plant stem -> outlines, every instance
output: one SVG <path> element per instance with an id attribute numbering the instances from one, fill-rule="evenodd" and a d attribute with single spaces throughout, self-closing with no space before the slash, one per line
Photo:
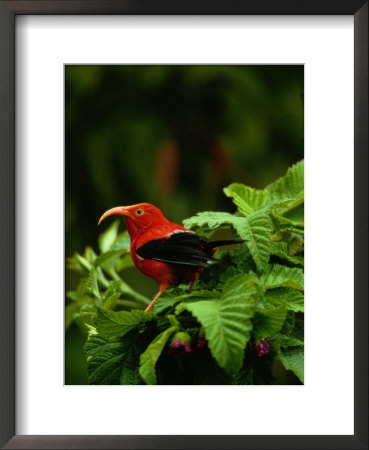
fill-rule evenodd
<path id="1" fill-rule="evenodd" d="M 294 227 L 293 228 L 292 226 L 291 231 L 295 233 L 300 234 L 303 236 L 304 236 L 304 230 L 298 229 Z"/>
<path id="2" fill-rule="evenodd" d="M 133 289 L 121 279 L 117 272 L 113 269 L 109 270 L 109 275 L 115 280 L 120 282 L 122 290 L 123 293 L 128 295 L 141 304 L 147 306 L 150 302 L 150 300 L 146 297 L 139 293 Z"/>

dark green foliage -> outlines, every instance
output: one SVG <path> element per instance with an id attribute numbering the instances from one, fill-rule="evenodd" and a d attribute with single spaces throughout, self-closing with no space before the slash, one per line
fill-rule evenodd
<path id="1" fill-rule="evenodd" d="M 261 191 L 239 184 L 233 184 L 223 190 L 238 207 L 236 214 L 220 212 L 201 212 L 183 223 L 208 237 L 217 229 L 227 228 L 248 242 L 217 253 L 217 261 L 207 267 L 191 292 L 184 284 L 170 289 L 156 302 L 152 312 L 147 313 L 143 311 L 150 300 L 131 288 L 124 280 L 124 270 L 128 267 L 129 249 L 126 232 L 119 234 L 118 222 L 114 222 L 99 238 L 100 255 L 87 248 L 83 256 L 76 254 L 68 260 L 69 267 L 82 275 L 76 290 L 68 293 L 70 301 L 67 307 L 66 327 L 74 320 L 85 323 L 89 329 L 85 347 L 89 380 L 91 384 L 275 384 L 273 367 L 280 363 L 285 370 L 293 372 L 302 383 L 304 379 L 304 344 L 303 321 L 304 304 L 303 241 L 303 161 L 288 170 L 287 174 Z M 186 351 L 173 351 L 175 336 L 186 336 Z M 293 214 L 296 208 L 300 214 Z"/>

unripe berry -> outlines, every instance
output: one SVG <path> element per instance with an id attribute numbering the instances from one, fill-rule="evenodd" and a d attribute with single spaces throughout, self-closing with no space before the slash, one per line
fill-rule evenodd
<path id="1" fill-rule="evenodd" d="M 190 353 L 191 351 L 189 344 L 191 337 L 188 333 L 183 332 L 179 332 L 174 335 L 174 336 L 168 352 L 168 354 L 177 358 L 182 356 L 187 353 Z"/>

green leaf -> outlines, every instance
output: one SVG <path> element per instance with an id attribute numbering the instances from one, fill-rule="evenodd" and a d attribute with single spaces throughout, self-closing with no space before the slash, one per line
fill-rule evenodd
<path id="1" fill-rule="evenodd" d="M 141 380 L 138 373 L 139 351 L 132 340 L 123 341 L 119 339 L 110 340 L 96 333 L 96 331 L 93 327 L 89 327 L 88 339 L 85 345 L 85 350 L 87 357 L 87 367 L 89 380 L 89 384 L 107 385 L 128 384 L 141 384 Z"/>
<path id="2" fill-rule="evenodd" d="M 66 294 L 67 297 L 74 301 L 78 301 L 79 300 L 79 296 L 77 291 L 76 290 L 74 291 L 67 291 Z"/>
<path id="3" fill-rule="evenodd" d="M 285 303 L 288 310 L 291 310 L 295 312 L 304 312 L 304 296 L 302 292 L 291 288 L 278 288 L 272 289 L 266 291 L 263 296 L 262 301 L 263 306 L 268 307 L 275 307 Z"/>
<path id="4" fill-rule="evenodd" d="M 282 214 L 302 204 L 304 200 L 304 161 L 301 161 L 289 168 L 285 176 L 278 179 L 263 190 L 271 201 L 278 201 L 289 200 L 289 205 L 282 208 L 280 213 Z"/>
<path id="5" fill-rule="evenodd" d="M 278 306 L 280 307 L 269 309 L 263 309 L 261 308 L 256 311 L 253 321 L 254 331 L 253 329 L 253 334 L 256 339 L 260 339 L 268 337 L 273 335 L 280 331 L 285 321 L 287 313 L 287 309 L 285 305 Z"/>
<path id="6" fill-rule="evenodd" d="M 251 253 L 248 247 L 245 242 L 245 244 L 238 245 L 234 253 L 233 252 L 232 262 L 236 264 L 237 268 L 237 270 L 241 270 L 243 273 L 247 273 L 252 269 L 256 270 L 256 268 L 252 258 Z M 234 266 L 230 266 L 227 268 L 231 268 Z"/>
<path id="7" fill-rule="evenodd" d="M 234 183 L 223 189 L 225 195 L 232 198 L 234 203 L 236 204 L 240 212 L 242 212 L 246 216 L 260 208 L 267 201 L 267 197 L 264 191 L 255 189 L 240 183 Z"/>
<path id="8" fill-rule="evenodd" d="M 266 207 L 252 213 L 245 217 L 234 216 L 228 213 L 212 212 L 206 212 L 200 213 L 193 217 L 184 221 L 185 227 L 204 227 L 205 225 L 211 228 L 219 227 L 225 224 L 232 225 L 240 237 L 247 240 L 247 244 L 253 259 L 255 262 L 259 271 L 263 271 L 268 262 L 270 253 L 270 247 L 272 228 L 272 223 L 268 212 L 268 208 Z"/>
<path id="9" fill-rule="evenodd" d="M 67 257 L 66 260 L 66 265 L 69 270 L 72 270 L 81 274 L 84 274 L 89 271 L 85 269 L 79 262 L 77 258 L 77 253 L 74 253 L 72 257 Z"/>
<path id="10" fill-rule="evenodd" d="M 188 228 L 201 228 L 206 226 L 209 228 L 214 229 L 221 226 L 225 224 L 233 225 L 235 221 L 240 218 L 228 213 L 224 212 L 215 212 L 209 211 L 207 212 L 202 212 L 198 213 L 194 216 L 183 221 L 184 226 Z"/>
<path id="11" fill-rule="evenodd" d="M 93 299 L 96 303 L 98 306 L 101 302 L 100 295 L 98 286 L 97 277 L 97 273 L 96 269 L 92 267 L 89 273 L 88 277 L 81 281 L 81 283 L 78 289 L 79 294 L 87 296 Z"/>
<path id="12" fill-rule="evenodd" d="M 119 256 L 120 256 L 127 253 L 127 251 L 123 249 L 119 250 L 110 250 L 104 253 L 102 253 L 98 256 L 94 262 L 94 267 L 98 267 L 104 263 L 112 258 Z"/>
<path id="13" fill-rule="evenodd" d="M 301 236 L 304 236 L 304 222 L 294 222 L 287 218 L 288 212 L 283 216 L 272 211 L 271 215 L 275 229 L 283 233 L 283 239 L 287 235 L 291 235 L 291 233 L 295 233 Z M 300 209 L 297 209 L 292 209 L 291 213 Z M 303 206 L 302 209 L 303 211 Z"/>
<path id="14" fill-rule="evenodd" d="M 297 347 L 281 348 L 278 354 L 278 358 L 284 366 L 286 370 L 290 370 L 295 373 L 295 375 L 299 378 L 302 383 L 304 383 L 304 348 L 301 346 Z"/>
<path id="15" fill-rule="evenodd" d="M 153 312 L 157 314 L 158 314 L 169 308 L 174 305 L 174 301 L 173 298 L 161 297 L 160 298 L 154 305 L 153 308 Z"/>
<path id="16" fill-rule="evenodd" d="M 294 224 L 294 225 L 303 227 L 304 225 L 304 207 L 302 206 L 303 207 L 296 208 L 292 210 L 285 213 L 284 217 Z"/>
<path id="17" fill-rule="evenodd" d="M 240 371 L 239 371 L 232 377 L 231 384 L 234 385 L 253 385 L 254 383 L 254 370 L 252 366 L 248 366 L 246 367 L 242 367 Z"/>
<path id="18" fill-rule="evenodd" d="M 117 238 L 118 234 L 119 223 L 119 219 L 117 219 L 109 226 L 107 230 L 100 235 L 98 239 L 99 248 L 102 253 L 106 252 L 110 250 Z"/>
<path id="19" fill-rule="evenodd" d="M 288 261 L 294 264 L 303 266 L 304 264 L 304 257 L 300 256 L 291 256 L 288 251 L 288 244 L 285 242 L 272 242 L 270 247 L 271 251 L 270 249 L 271 254 L 276 256 L 281 259 Z"/>
<path id="20" fill-rule="evenodd" d="M 138 360 L 132 350 L 128 350 L 127 356 L 123 360 L 123 367 L 121 375 L 119 385 L 138 385 L 143 384 L 140 376 L 138 372 Z"/>
<path id="21" fill-rule="evenodd" d="M 90 263 L 93 263 L 97 256 L 92 247 L 88 246 L 85 249 L 83 257 Z"/>
<path id="22" fill-rule="evenodd" d="M 147 321 L 152 320 L 153 316 L 152 312 L 146 313 L 142 310 L 122 311 L 115 312 L 99 308 L 97 313 L 96 322 L 98 332 L 107 337 L 111 338 L 123 336 L 139 324 Z"/>
<path id="23" fill-rule="evenodd" d="M 257 301 L 264 291 L 260 284 L 258 279 L 254 273 L 250 272 L 249 274 L 239 274 L 227 280 L 223 288 L 222 294 L 220 298 L 228 300 L 237 300 L 237 302 L 241 296 L 242 301 L 249 306 L 256 306 Z"/>
<path id="24" fill-rule="evenodd" d="M 86 247 L 83 256 L 75 252 L 72 257 L 67 258 L 67 267 L 72 270 L 74 270 L 82 274 L 88 273 L 91 269 L 93 263 L 97 256 L 91 247 Z"/>
<path id="25" fill-rule="evenodd" d="M 260 210 L 250 214 L 247 218 L 238 220 L 234 225 L 240 237 L 247 240 L 247 245 L 254 261 L 259 271 L 262 272 L 265 268 L 269 260 L 272 228 L 272 223 L 269 214 L 264 211 L 266 210 Z"/>
<path id="26" fill-rule="evenodd" d="M 180 295 L 175 295 L 168 298 L 168 292 L 165 293 L 166 297 L 160 297 L 156 303 L 154 304 L 153 311 L 157 314 L 161 313 L 166 309 L 173 306 L 177 303 L 184 301 L 184 302 L 195 301 L 199 300 L 208 299 L 212 297 L 216 298 L 220 295 L 216 291 L 202 290 L 193 290 L 188 293 Z"/>
<path id="27" fill-rule="evenodd" d="M 289 255 L 293 256 L 303 252 L 304 248 L 304 243 L 303 239 L 297 237 L 293 237 L 288 243 L 288 251 Z"/>
<path id="28" fill-rule="evenodd" d="M 130 250 L 130 239 L 129 235 L 127 231 L 123 231 L 125 232 L 119 234 L 116 239 L 113 246 L 112 245 L 111 250 L 124 250 L 127 252 L 131 251 Z"/>
<path id="29" fill-rule="evenodd" d="M 86 303 L 88 304 L 84 304 L 81 308 L 80 311 L 83 312 L 96 313 L 97 309 L 97 307 L 92 303 Z"/>
<path id="30" fill-rule="evenodd" d="M 85 258 L 81 255 L 77 253 L 74 253 L 72 257 L 67 258 L 67 268 L 78 272 L 82 274 L 86 274 L 87 273 L 91 270 L 92 266 L 92 264 Z"/>
<path id="31" fill-rule="evenodd" d="M 80 313 L 75 313 L 73 316 L 73 320 L 82 319 L 84 319 L 84 323 L 87 323 L 85 322 L 86 318 L 88 318 L 90 319 L 96 314 L 92 312 L 78 312 Z"/>
<path id="32" fill-rule="evenodd" d="M 82 300 L 72 302 L 67 305 L 65 311 L 65 330 L 67 330 L 72 323 L 75 318 L 76 313 L 79 313 L 80 310 L 86 302 L 86 301 L 82 299 Z"/>
<path id="33" fill-rule="evenodd" d="M 160 334 L 151 342 L 147 348 L 142 354 L 140 358 L 140 362 L 139 373 L 145 383 L 149 385 L 153 385 L 157 383 L 156 373 L 155 368 L 156 363 L 160 356 L 168 340 L 173 333 L 177 331 L 177 327 L 172 326 Z"/>
<path id="34" fill-rule="evenodd" d="M 291 310 L 290 309 L 287 313 L 286 320 L 281 331 L 281 334 L 284 334 L 288 336 L 291 336 L 294 331 L 294 330 L 296 323 L 296 314 Z"/>
<path id="35" fill-rule="evenodd" d="M 120 341 L 110 341 L 98 334 L 95 333 L 97 332 L 91 327 L 85 347 L 87 358 L 87 367 L 89 380 L 89 384 L 108 385 L 119 384 L 122 370 L 122 365 L 124 357 L 124 344 Z"/>
<path id="36" fill-rule="evenodd" d="M 143 384 L 138 370 L 139 366 L 140 357 L 140 353 L 138 348 L 131 339 L 127 341 L 123 341 L 124 345 L 124 354 L 122 362 L 122 370 L 119 382 L 119 384 L 124 385 L 136 385 Z"/>
<path id="37" fill-rule="evenodd" d="M 211 353 L 217 362 L 227 373 L 232 374 L 238 371 L 242 364 L 245 347 L 250 338 L 250 333 L 252 329 L 251 319 L 257 298 L 260 294 L 260 289 L 254 275 L 238 275 L 226 283 L 222 294 L 216 299 L 201 300 L 194 302 L 183 302 L 176 307 L 176 313 L 178 314 L 187 309 L 200 323 L 204 328 L 206 337 Z"/>
<path id="38" fill-rule="evenodd" d="M 295 347 L 304 346 L 304 341 L 301 340 L 297 338 L 278 333 L 273 338 L 274 345 L 278 347 L 279 348 L 283 347 L 281 348 Z M 272 338 L 271 341 L 272 343 Z"/>
<path id="39" fill-rule="evenodd" d="M 182 295 L 175 297 L 173 297 L 173 303 L 177 303 L 181 301 L 185 301 L 189 302 L 207 299 L 212 298 L 218 298 L 219 296 L 219 292 L 215 291 L 203 290 L 194 290 L 196 291 L 191 291 L 190 293 Z"/>
<path id="40" fill-rule="evenodd" d="M 295 318 L 295 325 L 292 331 L 289 335 L 292 337 L 302 340 L 304 340 L 304 320 L 300 318 Z"/>
<path id="41" fill-rule="evenodd" d="M 104 309 L 113 309 L 122 293 L 121 286 L 120 288 L 121 283 L 119 281 L 115 281 L 110 283 L 110 285 L 108 289 L 104 294 L 102 298 L 102 305 Z"/>
<path id="42" fill-rule="evenodd" d="M 292 268 L 276 264 L 269 264 L 265 272 L 260 279 L 267 289 L 282 287 L 289 287 L 300 290 L 304 290 L 304 277 L 303 270 L 298 268 Z"/>
<path id="43" fill-rule="evenodd" d="M 73 314 L 73 320 L 81 318 L 85 318 L 87 317 L 91 318 L 91 317 L 96 315 L 97 308 L 95 304 L 93 303 L 84 303 L 80 309 L 80 312 L 77 312 Z"/>

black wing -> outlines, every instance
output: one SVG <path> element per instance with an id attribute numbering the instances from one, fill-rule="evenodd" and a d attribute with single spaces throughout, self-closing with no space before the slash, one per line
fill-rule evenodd
<path id="1" fill-rule="evenodd" d="M 219 241 L 209 240 L 193 232 L 187 231 L 182 232 L 175 232 L 167 238 L 163 238 L 150 241 L 137 249 L 136 252 L 140 257 L 174 264 L 178 264 L 201 267 L 206 266 L 209 261 L 217 261 L 212 256 L 214 247 L 239 243 L 244 242 L 243 240 L 234 241 L 234 240 Z"/>
<path id="2" fill-rule="evenodd" d="M 213 259 L 212 256 L 212 251 L 205 249 L 206 239 L 192 232 L 185 232 L 175 232 L 167 238 L 153 240 L 145 244 L 137 249 L 136 252 L 140 257 L 169 263 L 187 265 L 200 267 L 202 266 L 206 266 L 208 261 Z"/>

